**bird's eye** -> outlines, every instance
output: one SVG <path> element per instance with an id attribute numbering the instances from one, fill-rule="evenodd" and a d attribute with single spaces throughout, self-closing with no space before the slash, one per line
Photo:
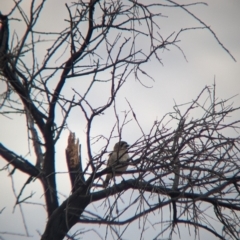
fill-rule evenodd
<path id="1" fill-rule="evenodd" d="M 122 141 L 119 143 L 120 148 L 126 148 L 130 146 L 126 143 L 128 142 Z"/>

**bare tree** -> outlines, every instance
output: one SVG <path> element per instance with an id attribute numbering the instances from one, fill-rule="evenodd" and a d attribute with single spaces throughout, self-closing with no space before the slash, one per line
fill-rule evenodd
<path id="1" fill-rule="evenodd" d="M 34 149 L 35 157 L 34 163 L 3 144 L 0 142 L 0 154 L 6 162 L 12 178 L 17 170 L 30 176 L 16 197 L 16 205 L 23 205 L 30 196 L 22 199 L 26 185 L 37 179 L 42 184 L 48 218 L 45 230 L 41 235 L 41 239 L 63 239 L 66 235 L 70 240 L 75 238 L 68 233 L 73 226 L 78 227 L 86 223 L 106 225 L 113 238 L 122 239 L 122 233 L 114 226 L 123 225 L 127 227 L 138 220 L 141 228 L 141 239 L 149 224 L 159 229 L 155 239 L 159 239 L 167 232 L 170 239 L 175 231 L 180 235 L 181 225 L 194 229 L 194 235 L 198 236 L 201 229 L 206 230 L 220 239 L 239 239 L 240 221 L 239 216 L 240 204 L 239 136 L 237 132 L 240 120 L 230 122 L 227 117 L 232 113 L 238 110 L 226 101 L 219 101 L 215 95 L 215 87 L 205 87 L 196 99 L 187 105 L 174 105 L 174 111 L 164 116 L 160 121 L 156 121 L 148 133 L 143 132 L 130 102 L 123 121 L 119 120 L 116 102 L 121 89 L 131 76 L 144 85 L 141 80 L 143 76 L 151 79 L 151 73 L 144 71 L 143 65 L 155 58 L 161 64 L 161 52 L 172 46 L 177 48 L 184 54 L 178 43 L 182 32 L 200 29 L 207 29 L 226 52 L 234 58 L 208 26 L 189 11 L 189 7 L 197 3 L 181 5 L 169 0 L 164 4 L 141 1 L 114 0 L 110 1 L 92 0 L 88 2 L 81 1 L 65 5 L 69 15 L 61 29 L 56 32 L 39 30 L 38 25 L 41 19 L 45 1 L 38 3 L 32 2 L 28 10 L 22 8 L 22 1 L 16 2 L 11 12 L 6 15 L 1 14 L 0 59 L 1 80 L 6 86 L 5 91 L 1 93 L 1 117 L 24 116 L 26 122 L 30 149 Z M 81 156 L 82 152 L 75 134 L 71 131 L 66 148 L 66 159 L 72 189 L 70 194 L 60 205 L 58 195 L 61 189 L 56 180 L 58 159 L 56 159 L 56 145 L 64 131 L 68 129 L 67 121 L 76 110 L 86 120 L 85 139 L 79 140 L 86 143 L 87 161 Z M 122 130 L 133 119 L 142 131 L 142 136 L 136 138 L 129 148 L 130 159 L 124 164 L 128 166 L 127 171 L 122 174 L 122 180 L 119 184 L 114 177 L 109 187 L 103 189 L 103 182 L 107 173 L 114 173 L 112 167 L 106 167 L 107 150 L 110 143 L 122 140 Z M 185 28 L 166 37 L 161 35 L 159 24 L 162 16 L 160 12 L 163 8 L 179 8 L 198 21 L 200 27 Z M 110 132 L 94 136 L 92 132 L 96 120 L 111 109 L 114 113 L 115 121 Z M 20 37 L 17 33 L 9 34 L 11 23 L 20 20 L 25 23 L 25 30 Z M 101 214 L 86 209 L 97 200 L 102 208 Z M 97 142 L 102 142 L 103 148 L 96 154 L 91 147 Z M 202 110 L 202 115 L 196 118 L 193 111 L 197 108 Z M 10 18 L 15 12 L 19 12 L 21 19 Z M 215 228 L 213 222 L 220 224 L 222 232 Z M 128 200 L 122 205 L 124 194 L 128 196 Z M 230 137 L 227 131 L 233 131 L 236 136 Z M 166 209 L 170 209 L 171 215 L 165 216 Z M 41 59 L 41 51 L 45 54 Z"/>

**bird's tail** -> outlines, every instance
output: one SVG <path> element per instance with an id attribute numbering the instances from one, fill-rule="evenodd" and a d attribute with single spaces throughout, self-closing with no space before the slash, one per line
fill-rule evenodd
<path id="1" fill-rule="evenodd" d="M 106 188 L 109 184 L 109 180 L 110 182 L 111 176 L 109 175 L 107 175 L 105 180 L 103 184 L 104 188 Z"/>

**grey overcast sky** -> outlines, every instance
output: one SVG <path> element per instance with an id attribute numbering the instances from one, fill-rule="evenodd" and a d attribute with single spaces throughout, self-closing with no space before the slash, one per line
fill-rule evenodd
<path id="1" fill-rule="evenodd" d="M 206 85 L 213 85 L 215 78 L 216 86 L 216 94 L 219 99 L 225 99 L 236 96 L 229 102 L 233 102 L 235 107 L 240 106 L 240 26 L 240 0 L 210 0 L 206 2 L 209 6 L 201 5 L 192 6 L 189 10 L 208 25 L 214 32 L 225 47 L 229 50 L 236 60 L 236 63 L 218 43 L 209 30 L 185 31 L 181 36 L 179 45 L 184 52 L 186 59 L 177 48 L 170 47 L 168 51 L 163 51 L 161 58 L 163 65 L 152 61 L 143 70 L 151 75 L 154 81 L 143 78 L 142 82 L 150 88 L 145 88 L 131 76 L 121 91 L 117 102 L 119 111 L 124 111 L 129 108 L 125 98 L 130 102 L 144 131 L 149 131 L 154 121 L 160 119 L 173 109 L 174 102 L 179 104 L 188 102 L 195 98 Z M 10 178 L 7 171 L 0 171 L 0 210 L 5 207 L 4 211 L 0 215 L 0 232 L 12 232 L 24 234 L 24 226 L 21 218 L 19 206 L 13 209 L 15 201 Z M 26 204 L 22 206 L 29 232 L 32 237 L 16 237 L 6 234 L 0 234 L 5 239 L 39 239 L 38 231 L 42 234 L 46 221 L 46 215 L 43 205 L 42 186 L 35 180 L 26 190 L 25 195 L 36 192 L 31 201 L 39 204 L 31 205 Z M 34 160 L 34 154 L 29 154 L 26 130 L 25 119 L 21 117 L 10 119 L 0 116 L 0 142 L 20 155 L 27 156 L 27 159 Z M 199 23 L 180 9 L 172 9 L 162 8 L 162 14 L 167 17 L 161 18 L 160 28 L 162 35 L 167 36 L 181 28 L 193 26 L 199 27 Z M 64 2 L 71 3 L 71 1 L 48 0 L 45 5 L 42 20 L 38 27 L 42 30 L 47 29 L 61 29 L 68 15 Z M 85 123 L 78 111 L 72 113 L 68 121 L 68 128 L 74 132 L 83 144 L 83 156 L 87 156 L 84 143 L 85 139 Z M 67 140 L 68 131 L 64 131 L 57 147 L 57 171 L 62 172 L 67 171 L 64 157 Z M 107 114 L 100 118 L 98 123 L 94 127 L 92 135 L 110 131 L 115 119 Z M 67 174 L 58 174 L 59 194 L 60 201 L 64 200 L 70 193 L 70 183 Z M 141 134 L 135 124 L 129 123 L 123 132 L 123 139 L 130 143 L 135 141 Z M 16 193 L 20 191 L 27 178 L 23 173 L 14 173 Z M 12 9 L 13 1 L 9 0 L 0 0 L 0 11 L 5 15 Z M 10 21 L 11 34 L 15 31 L 21 36 L 22 31 L 20 22 Z M 136 226 L 126 232 L 125 239 L 132 239 L 133 234 L 138 234 L 138 230 Z M 65 94 L 73 87 L 77 89 L 79 84 L 72 82 L 67 86 Z M 98 235 L 91 232 L 85 235 L 84 239 L 88 239 L 93 236 L 98 240 Z M 24 0 L 21 7 L 28 12 L 29 1 Z M 193 239 L 188 233 L 183 231 L 182 239 Z M 209 233 L 202 232 L 201 239 L 210 239 Z M 102 144 L 98 143 L 94 147 L 97 154 Z M 0 158 L 0 169 L 5 166 L 6 162 Z M 93 96 L 92 105 L 101 100 Z M 104 239 L 104 231 L 100 232 L 100 226 L 95 226 Z M 188 3 L 197 1 L 175 1 L 179 3 Z M 44 48 L 39 53 L 39 57 L 46 52 Z M 0 95 L 4 86 L 0 81 Z M 99 90 L 95 89 L 93 95 L 99 95 Z M 87 230 L 93 228 L 92 226 L 85 226 Z M 240 117 L 233 115 L 233 120 Z M 154 232 L 151 237 L 146 239 L 151 239 L 155 236 Z M 18 17 L 17 14 L 11 17 Z M 114 142 L 110 146 L 109 152 Z M 174 236 L 174 240 L 179 238 Z M 212 240 L 216 238 L 211 236 Z"/>

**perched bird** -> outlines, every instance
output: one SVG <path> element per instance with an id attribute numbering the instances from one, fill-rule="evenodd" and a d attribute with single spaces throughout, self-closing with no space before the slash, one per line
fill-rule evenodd
<path id="1" fill-rule="evenodd" d="M 110 179 L 116 176 L 120 176 L 122 174 L 118 172 L 122 172 L 126 171 L 127 167 L 127 165 L 125 165 L 121 167 L 121 163 L 122 163 L 126 162 L 129 158 L 129 156 L 127 150 L 127 149 L 129 146 L 126 141 L 121 141 L 117 143 L 116 143 L 113 150 L 114 151 L 109 154 L 109 158 L 107 163 L 107 167 L 112 167 L 112 173 L 108 173 L 106 176 L 106 178 L 103 184 L 105 188 L 108 186 Z"/>

